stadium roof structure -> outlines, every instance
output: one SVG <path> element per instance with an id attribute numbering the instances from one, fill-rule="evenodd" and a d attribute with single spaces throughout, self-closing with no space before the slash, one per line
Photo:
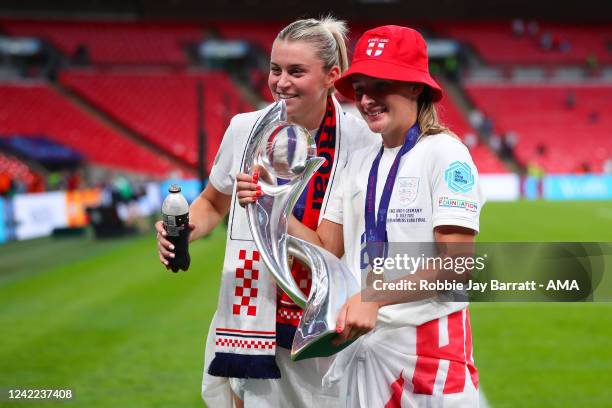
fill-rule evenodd
<path id="1" fill-rule="evenodd" d="M 65 0 L 61 2 L 50 2 L 46 0 L 5 0 L 0 3 L 0 14 L 15 16 L 61 17 L 78 16 L 108 18 L 116 18 L 122 16 L 127 19 L 166 19 L 171 18 L 196 20 L 215 19 L 230 19 L 267 20 L 292 19 L 307 16 L 317 16 L 328 13 L 344 18 L 366 18 L 375 24 L 374 19 L 402 18 L 407 19 L 467 19 L 532 18 L 550 20 L 609 21 L 612 14 L 612 3 L 595 0 L 569 0 L 553 4 L 528 0 L 471 0 L 424 2 L 393 0 L 336 0 L 332 3 L 325 0 L 300 1 L 296 0 L 224 0 L 212 1 L 190 0 L 106 0 L 102 2 L 94 0 Z"/>

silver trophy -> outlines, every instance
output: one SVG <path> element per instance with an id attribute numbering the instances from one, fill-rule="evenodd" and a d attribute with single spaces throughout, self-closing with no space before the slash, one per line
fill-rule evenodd
<path id="1" fill-rule="evenodd" d="M 259 183 L 265 195 L 246 207 L 250 230 L 263 261 L 278 285 L 304 312 L 293 341 L 291 355 L 293 360 L 332 355 L 348 345 L 332 346 L 331 341 L 335 335 L 336 318 L 341 307 L 351 296 L 359 291 L 359 283 L 345 264 L 327 250 L 287 234 L 288 221 L 294 205 L 311 177 L 326 160 L 316 156 L 316 145 L 313 138 L 305 128 L 287 121 L 285 102 L 281 100 L 272 107 L 256 127 L 249 141 L 242 171 L 251 175 L 256 168 L 260 171 Z M 296 258 L 311 269 L 312 281 L 310 294 L 308 300 L 293 278 L 289 264 L 290 255 Z"/>

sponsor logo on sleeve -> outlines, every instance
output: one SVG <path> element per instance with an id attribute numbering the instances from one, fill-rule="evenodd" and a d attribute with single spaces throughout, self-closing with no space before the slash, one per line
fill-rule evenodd
<path id="1" fill-rule="evenodd" d="M 471 191 L 474 185 L 474 176 L 470 166 L 465 162 L 454 161 L 445 171 L 445 180 L 449 188 L 452 192 L 465 193 Z"/>
<path id="2" fill-rule="evenodd" d="M 443 208 L 454 208 L 463 209 L 470 212 L 477 212 L 478 208 L 478 204 L 477 202 L 461 199 L 456 199 L 443 196 L 439 198 L 438 203 L 438 207 Z"/>

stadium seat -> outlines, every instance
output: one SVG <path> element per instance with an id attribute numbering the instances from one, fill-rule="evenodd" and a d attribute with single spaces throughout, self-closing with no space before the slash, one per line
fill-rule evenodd
<path id="1" fill-rule="evenodd" d="M 612 54 L 606 49 L 606 43 L 612 36 L 612 26 L 603 24 L 588 24 L 538 23 L 538 33 L 532 37 L 526 33 L 521 36 L 513 35 L 511 21 L 476 22 L 445 22 L 434 27 L 436 32 L 470 44 L 488 64 L 585 64 L 588 57 L 593 56 L 601 63 L 612 63 Z M 540 44 L 540 36 L 544 33 L 548 33 L 551 37 L 553 50 L 544 50 Z M 560 42 L 564 42 L 570 47 L 564 51 L 560 49 Z"/>
<path id="2" fill-rule="evenodd" d="M 0 27 L 7 33 L 14 36 L 34 36 L 43 38 L 55 46 L 62 52 L 68 56 L 73 56 L 79 47 L 86 46 L 92 63 L 99 64 L 160 64 L 187 65 L 188 59 L 184 48 L 187 44 L 196 42 L 201 39 L 203 31 L 200 25 L 192 24 L 116 22 L 48 21 L 9 21 L 1 22 Z"/>
<path id="3" fill-rule="evenodd" d="M 201 73 L 177 73 L 158 71 L 133 73 L 120 71 L 107 73 L 89 70 L 63 72 L 60 78 L 61 82 L 126 126 L 181 160 L 191 165 L 197 165 L 197 116 L 196 105 L 197 93 L 196 88 L 199 81 L 203 84 L 204 94 L 204 122 L 207 141 L 207 162 L 210 169 L 227 125 L 235 113 L 253 110 L 242 98 L 228 76 L 221 72 Z"/>
<path id="4" fill-rule="evenodd" d="M 559 85 L 523 84 L 519 85 L 497 84 L 475 84 L 466 85 L 467 92 L 479 109 L 493 118 L 495 130 L 499 135 L 514 130 L 518 135 L 518 143 L 515 149 L 515 154 L 520 162 L 525 165 L 534 161 L 548 173 L 601 172 L 603 163 L 607 158 L 612 157 L 612 120 L 608 114 L 612 93 L 612 85 L 585 85 L 579 84 Z M 574 107 L 568 106 L 568 96 L 573 94 Z"/>
<path id="5" fill-rule="evenodd" d="M 438 111 L 441 122 L 447 126 L 463 140 L 468 133 L 477 134 L 466 120 L 455 104 L 450 95 L 446 95 L 438 105 Z M 498 157 L 485 145 L 479 143 L 469 149 L 475 164 L 478 169 L 479 173 L 507 173 L 508 171 Z"/>
<path id="6" fill-rule="evenodd" d="M 35 172 L 31 170 L 29 166 L 16 158 L 0 153 L 0 177 L 2 178 L 2 182 L 0 182 L 0 194 L 2 194 L 5 189 L 8 191 L 8 185 L 3 185 L 10 180 L 19 180 L 26 188 L 26 192 L 34 192 L 38 187 L 36 185 L 40 178 Z"/>
<path id="7" fill-rule="evenodd" d="M 50 87 L 42 83 L 25 85 L 20 83 L 8 84 L 0 84 L 0 100 L 12 102 L 0 105 L 0 135 L 45 135 L 51 139 L 70 147 L 79 152 L 90 162 L 108 167 L 159 176 L 165 176 L 175 168 L 170 162 L 135 142 L 117 133 L 109 127 L 93 118 Z"/>

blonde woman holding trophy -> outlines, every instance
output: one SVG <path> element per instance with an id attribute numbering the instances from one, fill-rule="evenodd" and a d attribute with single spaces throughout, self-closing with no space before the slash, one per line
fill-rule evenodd
<path id="1" fill-rule="evenodd" d="M 322 390 L 321 379 L 331 364 L 332 358 L 317 358 L 296 362 L 291 361 L 289 351 L 295 330 L 303 311 L 274 285 L 262 262 L 248 227 L 246 212 L 233 197 L 235 177 L 242 169 L 249 140 L 261 120 L 274 106 L 270 106 L 262 110 L 235 116 L 227 129 L 212 169 L 207 187 L 191 205 L 190 218 L 192 225 L 190 241 L 208 234 L 229 211 L 228 232 L 221 287 L 217 311 L 211 325 L 206 346 L 205 369 L 202 391 L 203 400 L 210 406 L 219 407 L 231 406 L 232 397 L 236 406 L 295 407 L 335 407 L 338 403 L 338 387 Z M 327 159 L 316 172 L 294 207 L 293 215 L 308 228 L 317 229 L 327 209 L 329 195 L 335 183 L 337 171 L 344 167 L 352 151 L 380 140 L 363 121 L 344 112 L 333 96 L 333 84 L 348 67 L 345 24 L 330 17 L 319 19 L 297 20 L 281 30 L 273 44 L 270 61 L 269 86 L 275 101 L 285 101 L 288 121 L 308 129 L 315 139 L 318 154 Z M 294 261 L 291 272 L 307 297 L 310 286 L 308 269 Z M 165 265 L 172 252 L 169 242 L 164 238 L 163 225 L 157 223 L 160 261 Z M 334 248 L 334 242 L 327 242 L 329 250 L 339 255 L 340 247 Z"/>

